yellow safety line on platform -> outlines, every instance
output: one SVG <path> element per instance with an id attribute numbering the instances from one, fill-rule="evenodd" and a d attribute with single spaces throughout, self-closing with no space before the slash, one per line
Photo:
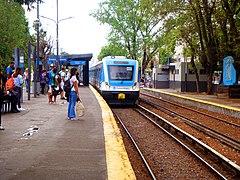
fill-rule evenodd
<path id="1" fill-rule="evenodd" d="M 104 131 L 105 142 L 106 156 L 108 175 L 108 179 L 111 180 L 136 180 L 136 177 L 129 160 L 122 138 L 120 131 L 116 123 L 113 115 L 112 112 L 105 101 L 99 94 L 91 85 L 90 88 L 94 93 L 99 102 L 100 105 L 102 110 L 102 114 Z"/>
<path id="2" fill-rule="evenodd" d="M 240 111 L 240 109 L 238 108 L 228 106 L 212 102 L 210 102 L 198 99 L 193 98 L 180 95 L 176 94 L 163 91 L 155 89 L 144 88 L 147 90 L 149 90 L 153 91 L 158 92 L 169 95 L 182 98 L 191 100 L 207 104 L 223 108 L 230 109 L 228 110 Z"/>

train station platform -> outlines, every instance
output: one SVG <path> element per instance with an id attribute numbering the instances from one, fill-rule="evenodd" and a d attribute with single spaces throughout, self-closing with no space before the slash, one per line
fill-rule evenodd
<path id="1" fill-rule="evenodd" d="M 160 89 L 148 88 L 144 88 L 140 90 L 142 91 L 141 92 L 151 93 L 150 94 L 156 95 L 159 97 L 167 98 L 167 99 L 186 104 L 191 106 L 195 106 L 201 108 L 206 109 L 210 111 L 216 112 L 224 114 L 238 118 L 240 118 L 240 99 L 235 99 L 227 97 L 229 96 L 219 95 L 207 95 L 206 93 L 184 92 L 178 92 L 177 90 L 169 89 Z"/>
<path id="2" fill-rule="evenodd" d="M 0 132 L 0 180 L 13 179 L 21 179 L 28 180 L 32 179 L 57 180 L 65 180 L 69 179 L 74 180 L 87 179 L 92 180 L 121 179 L 136 179 L 123 143 L 121 135 L 110 109 L 98 93 L 90 87 L 80 87 L 81 98 L 85 107 L 85 115 L 78 120 L 67 120 L 67 108 L 68 104 L 66 101 L 58 99 L 59 105 L 48 104 L 47 95 L 41 95 L 36 98 L 31 97 L 30 101 L 27 100 L 27 94 L 24 93 L 23 106 L 26 110 L 18 113 L 3 113 L 2 120 L 5 130 Z"/>

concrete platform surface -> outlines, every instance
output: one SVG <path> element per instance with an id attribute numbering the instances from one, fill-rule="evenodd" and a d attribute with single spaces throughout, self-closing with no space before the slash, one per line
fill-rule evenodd
<path id="1" fill-rule="evenodd" d="M 240 117 L 240 99 L 233 99 L 229 98 L 226 96 L 208 95 L 205 93 L 201 93 L 183 92 L 179 92 L 175 90 L 169 89 L 162 89 L 146 88 L 144 88 L 140 91 L 144 93 L 144 92 L 157 95 L 174 101 L 183 103 L 189 105 L 194 106 L 216 112 L 224 114 L 238 118 Z"/>
<path id="2" fill-rule="evenodd" d="M 85 107 L 85 115 L 77 121 L 73 121 L 67 120 L 67 102 L 63 100 L 58 100 L 59 105 L 48 104 L 47 96 L 41 95 L 36 98 L 31 97 L 31 101 L 28 101 L 25 92 L 23 106 L 26 110 L 19 113 L 3 113 L 2 119 L 5 130 L 0 132 L 0 180 L 12 179 L 27 180 L 33 179 L 50 180 L 87 179 L 92 180 L 98 179 L 102 180 L 109 179 L 136 179 L 131 166 L 122 141 L 120 133 L 116 125 L 114 125 L 112 114 L 106 103 L 103 110 L 101 97 L 98 97 L 97 93 L 92 90 L 88 87 L 80 87 L 81 98 Z M 113 139 L 109 140 L 109 134 Z"/>

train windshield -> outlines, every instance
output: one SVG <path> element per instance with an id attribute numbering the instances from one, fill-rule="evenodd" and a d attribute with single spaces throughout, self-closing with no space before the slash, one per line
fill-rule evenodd
<path id="1" fill-rule="evenodd" d="M 134 67 L 132 66 L 110 66 L 112 65 L 108 66 L 109 76 L 110 80 L 119 80 L 124 81 L 122 80 L 131 81 L 133 77 L 133 75 Z"/>

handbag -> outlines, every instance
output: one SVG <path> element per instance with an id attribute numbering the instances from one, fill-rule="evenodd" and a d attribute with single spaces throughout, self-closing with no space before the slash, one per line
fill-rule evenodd
<path id="1" fill-rule="evenodd" d="M 77 117 L 85 116 L 84 115 L 84 110 L 85 108 L 81 100 L 79 99 L 78 99 L 75 107 L 76 109 L 76 113 Z"/>

